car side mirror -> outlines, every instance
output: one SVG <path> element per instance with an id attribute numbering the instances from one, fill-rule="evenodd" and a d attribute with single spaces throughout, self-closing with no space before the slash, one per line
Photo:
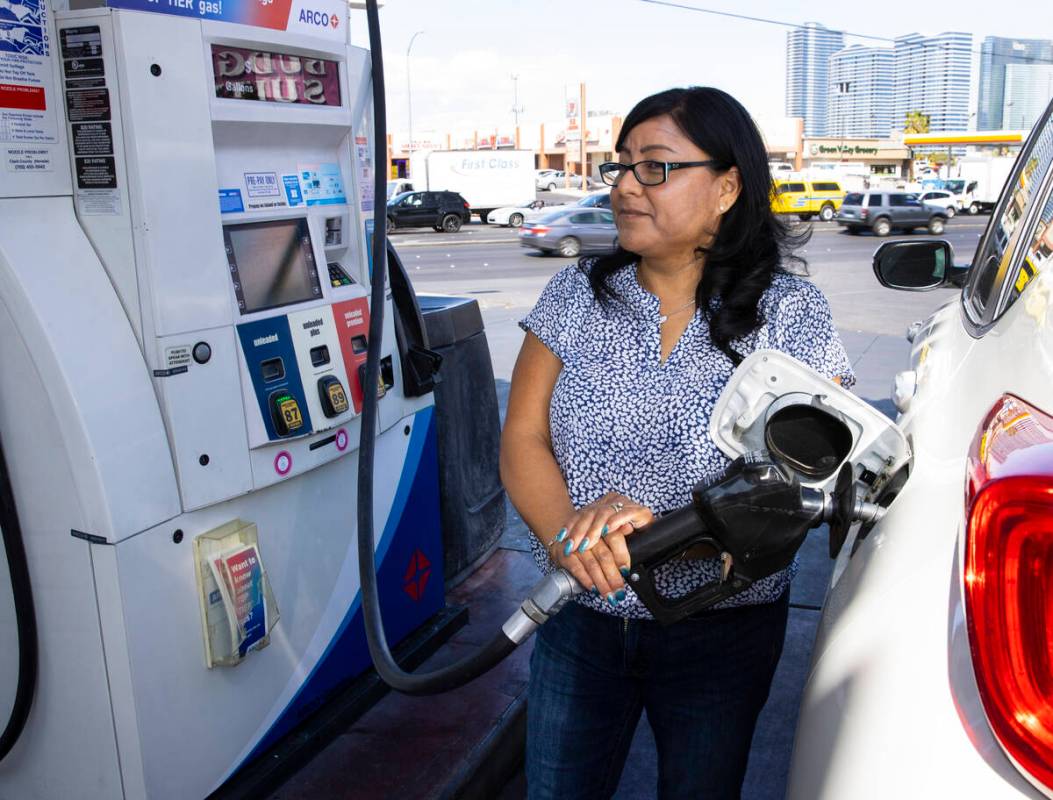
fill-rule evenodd
<path id="1" fill-rule="evenodd" d="M 963 287 L 969 267 L 954 267 L 953 250 L 948 242 L 940 240 L 922 241 L 902 241 L 886 243 L 879 247 L 873 256 L 873 270 L 879 282 L 887 288 L 910 291 L 927 291 L 946 286 Z"/>

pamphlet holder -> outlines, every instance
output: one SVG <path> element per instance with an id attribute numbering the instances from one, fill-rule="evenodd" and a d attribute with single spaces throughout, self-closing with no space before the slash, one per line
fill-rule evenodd
<path id="1" fill-rule="evenodd" d="M 205 645 L 205 662 L 209 669 L 218 666 L 238 666 L 249 652 L 266 647 L 270 641 L 269 633 L 280 617 L 260 551 L 256 524 L 237 519 L 195 537 L 193 546 L 199 601 Z"/>

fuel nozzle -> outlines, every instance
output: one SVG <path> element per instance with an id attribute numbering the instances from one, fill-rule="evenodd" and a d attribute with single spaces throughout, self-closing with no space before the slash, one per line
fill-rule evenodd
<path id="1" fill-rule="evenodd" d="M 830 556 L 838 555 L 852 522 L 877 520 L 885 510 L 857 498 L 851 464 L 843 465 L 833 493 L 802 486 L 795 472 L 773 458 L 767 450 L 758 450 L 739 457 L 721 474 L 694 486 L 691 505 L 662 517 L 626 540 L 632 561 L 630 584 L 657 620 L 666 624 L 706 609 L 749 588 L 754 583 L 790 566 L 810 529 L 830 523 Z M 696 544 L 707 544 L 720 559 L 719 578 L 675 599 L 662 596 L 657 589 L 654 572 Z"/>

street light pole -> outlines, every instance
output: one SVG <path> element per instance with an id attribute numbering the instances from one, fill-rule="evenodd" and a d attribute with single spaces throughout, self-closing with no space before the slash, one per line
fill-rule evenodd
<path id="1" fill-rule="evenodd" d="M 425 31 L 421 30 L 414 33 L 411 38 L 407 47 L 406 56 L 408 117 L 409 139 L 407 146 L 407 157 L 413 148 L 412 106 L 410 67 L 410 52 L 416 38 Z"/>

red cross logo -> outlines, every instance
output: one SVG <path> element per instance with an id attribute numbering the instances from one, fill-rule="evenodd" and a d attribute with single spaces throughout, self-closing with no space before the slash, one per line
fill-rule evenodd
<path id="1" fill-rule="evenodd" d="M 414 601 L 419 602 L 423 597 L 430 574 L 430 562 L 420 549 L 416 549 L 410 559 L 403 581 L 403 589 Z"/>

